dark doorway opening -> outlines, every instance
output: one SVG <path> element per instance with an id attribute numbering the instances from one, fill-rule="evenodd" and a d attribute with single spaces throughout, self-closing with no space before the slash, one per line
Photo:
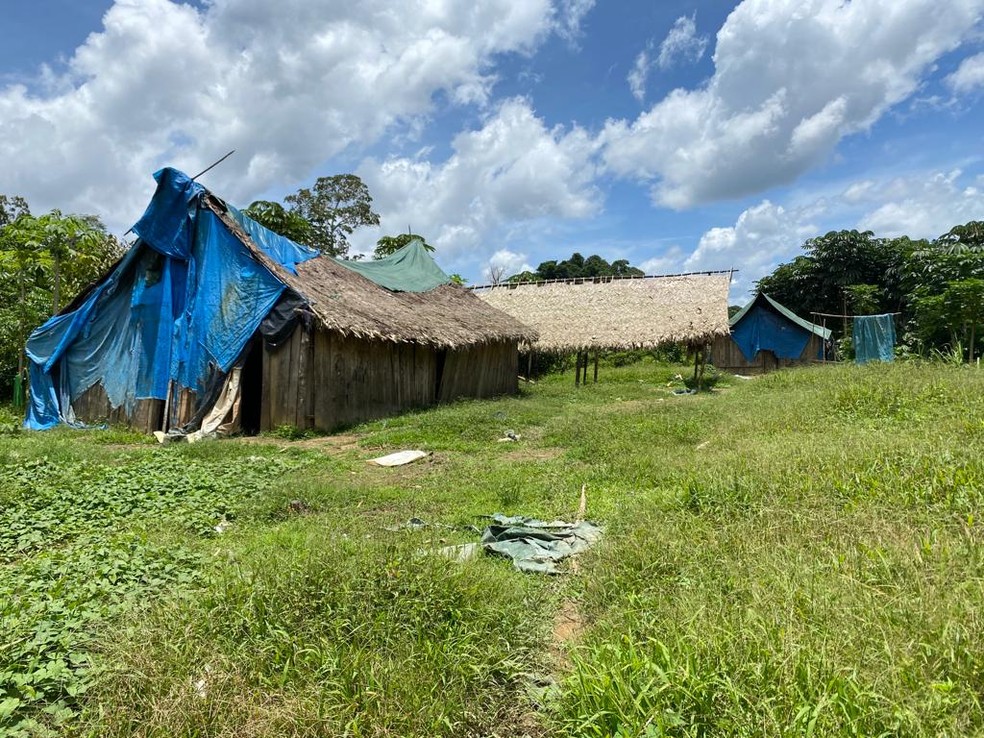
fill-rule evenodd
<path id="1" fill-rule="evenodd" d="M 440 349 L 436 351 L 434 400 L 436 402 L 440 402 L 441 398 L 443 377 L 447 354 L 447 349 Z"/>
<path id="2" fill-rule="evenodd" d="M 263 338 L 256 334 L 250 341 L 248 351 L 243 365 L 241 379 L 241 399 L 240 412 L 242 432 L 246 435 L 257 435 L 261 429 L 261 423 L 263 392 Z"/>

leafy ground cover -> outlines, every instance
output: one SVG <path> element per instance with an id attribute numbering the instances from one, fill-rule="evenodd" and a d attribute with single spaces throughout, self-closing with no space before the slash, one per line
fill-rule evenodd
<path id="1" fill-rule="evenodd" d="M 603 371 L 601 383 L 574 390 L 570 375 L 547 378 L 517 398 L 457 404 L 361 426 L 345 435 L 289 441 L 283 436 L 159 448 L 123 431 L 26 435 L 0 421 L 0 730 L 91 735 L 401 735 L 596 736 L 965 735 L 984 732 L 984 606 L 981 511 L 984 490 L 984 375 L 974 369 L 923 364 L 823 367 L 720 383 L 715 393 L 675 397 L 666 383 L 677 369 L 649 363 Z M 494 512 L 572 517 L 582 483 L 587 485 L 589 516 L 605 525 L 607 538 L 569 576 L 548 579 L 518 574 L 504 561 L 484 558 L 461 563 L 427 553 L 436 547 L 473 540 L 478 515 Z M 378 452 L 417 447 L 435 452 L 427 460 L 399 469 L 372 468 L 364 461 Z M 411 532 L 386 530 L 412 517 L 444 525 Z M 521 435 L 519 443 L 495 442 L 507 428 Z"/>

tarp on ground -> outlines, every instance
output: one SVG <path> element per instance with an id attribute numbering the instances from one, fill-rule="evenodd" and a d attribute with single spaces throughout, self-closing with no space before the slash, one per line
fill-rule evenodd
<path id="1" fill-rule="evenodd" d="M 853 337 L 856 363 L 861 364 L 873 361 L 891 362 L 894 358 L 894 348 L 896 339 L 894 317 L 890 314 L 867 316 L 856 316 L 853 320 Z"/>
<path id="2" fill-rule="evenodd" d="M 335 260 L 341 265 L 392 291 L 403 292 L 425 292 L 451 282 L 451 278 L 436 264 L 419 239 L 414 239 L 407 245 L 390 255 L 381 259 L 368 261 Z"/>
<path id="3" fill-rule="evenodd" d="M 826 340 L 831 335 L 829 330 L 801 318 L 763 293 L 759 293 L 752 301 L 730 319 L 732 338 L 747 361 L 752 362 L 760 350 L 769 350 L 779 359 L 795 360 L 800 358 L 812 336 L 816 335 Z M 815 358 L 822 358 L 822 345 Z"/>
<path id="4" fill-rule="evenodd" d="M 285 285 L 253 257 L 213 213 L 199 206 L 205 190 L 180 171 L 168 168 L 154 174 L 158 186 L 151 202 L 134 229 L 139 239 L 115 268 L 75 309 L 54 317 L 32 333 L 26 348 L 30 361 L 31 399 L 25 424 L 30 429 L 47 429 L 61 422 L 75 424 L 71 403 L 96 384 L 101 383 L 112 406 L 133 410 L 136 399 L 165 399 L 169 386 L 190 390 L 202 398 L 209 379 L 230 369 L 252 335 L 284 291 Z M 236 211 L 232 215 L 269 257 L 290 270 L 318 253 L 273 234 Z"/>
<path id="5" fill-rule="evenodd" d="M 549 522 L 522 516 L 507 516 L 497 513 L 489 517 L 493 521 L 483 532 L 481 542 L 485 552 L 511 559 L 516 569 L 526 572 L 558 574 L 557 562 L 584 551 L 600 540 L 602 533 L 601 528 L 589 522 L 583 521 L 573 523 L 557 520 Z"/>

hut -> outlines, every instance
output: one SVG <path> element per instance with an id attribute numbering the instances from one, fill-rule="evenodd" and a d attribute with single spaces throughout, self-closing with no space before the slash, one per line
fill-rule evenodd
<path id="1" fill-rule="evenodd" d="M 123 423 L 145 432 L 201 433 L 265 430 L 285 425 L 326 430 L 462 397 L 486 397 L 515 392 L 518 343 L 535 339 L 535 332 L 453 283 L 417 241 L 389 257 L 371 264 L 330 259 L 265 229 L 174 168 L 156 172 L 158 187 L 149 207 L 133 229 L 138 238 L 122 260 L 63 311 L 33 333 L 27 345 L 31 378 L 27 428 L 44 429 L 59 424 Z"/>
<path id="2" fill-rule="evenodd" d="M 685 343 L 693 347 L 703 346 L 715 338 L 728 333 L 727 301 L 732 272 L 706 272 L 697 274 L 623 278 L 605 277 L 495 285 L 475 288 L 478 295 L 490 305 L 507 313 L 536 331 L 538 339 L 524 343 L 531 351 L 553 353 L 575 352 L 586 356 L 588 351 L 617 350 L 653 348 L 670 343 Z"/>
<path id="3" fill-rule="evenodd" d="M 825 343 L 831 336 L 830 330 L 803 319 L 765 294 L 759 294 L 730 319 L 730 335 L 717 337 L 712 345 L 711 363 L 719 369 L 749 373 L 761 373 L 824 359 Z"/>

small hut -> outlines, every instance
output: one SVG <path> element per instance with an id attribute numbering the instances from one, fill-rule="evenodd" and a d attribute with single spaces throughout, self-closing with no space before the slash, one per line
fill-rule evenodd
<path id="1" fill-rule="evenodd" d="M 711 349 L 711 363 L 719 369 L 749 373 L 762 373 L 785 367 L 813 362 L 824 359 L 825 342 L 832 336 L 830 330 L 803 319 L 765 294 L 760 293 L 730 319 L 730 335 L 716 338 Z"/>
<path id="2" fill-rule="evenodd" d="M 143 431 L 201 433 L 266 430 L 283 425 L 326 430 L 462 397 L 486 397 L 516 392 L 518 343 L 535 339 L 535 332 L 451 282 L 417 241 L 384 260 L 365 264 L 329 258 L 265 229 L 175 169 L 156 172 L 157 192 L 134 231 L 139 238 L 119 263 L 62 312 L 35 331 L 28 342 L 31 399 L 26 426 L 35 429 L 109 421 L 123 423 Z"/>
<path id="3" fill-rule="evenodd" d="M 697 274 L 623 278 L 606 277 L 507 284 L 475 288 L 478 295 L 490 305 L 508 314 L 537 332 L 538 339 L 523 345 L 535 352 L 586 354 L 591 351 L 645 348 L 652 348 L 671 343 L 685 343 L 692 347 L 702 347 L 718 336 L 726 336 L 728 331 L 727 302 L 731 272 L 706 272 Z"/>

